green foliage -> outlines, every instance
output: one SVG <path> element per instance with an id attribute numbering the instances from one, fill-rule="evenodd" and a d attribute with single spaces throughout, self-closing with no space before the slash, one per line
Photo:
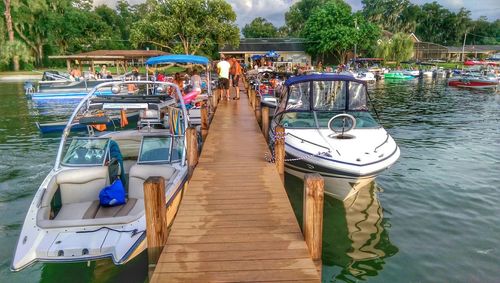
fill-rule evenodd
<path id="1" fill-rule="evenodd" d="M 13 41 L 15 42 L 3 42 L 0 46 L 0 64 L 9 65 L 13 58 L 17 56 L 20 62 L 26 63 L 30 63 L 34 60 L 25 44 L 18 40 Z"/>
<path id="2" fill-rule="evenodd" d="M 412 39 L 408 34 L 402 33 L 396 33 L 392 38 L 391 49 L 391 53 L 392 59 L 396 61 L 398 66 L 401 61 L 409 60 L 412 56 L 414 43 Z"/>
<path id="3" fill-rule="evenodd" d="M 257 17 L 250 23 L 245 25 L 242 31 L 245 38 L 273 38 L 278 36 L 278 30 L 273 24 L 269 22 L 265 19 L 261 17 Z"/>
<path id="4" fill-rule="evenodd" d="M 373 23 L 377 24 L 380 28 L 394 33 L 397 32 L 403 32 L 410 33 L 415 32 L 417 22 L 420 12 L 419 6 L 411 4 L 409 0 L 361 0 L 364 7 L 362 13 L 364 17 Z"/>
<path id="5" fill-rule="evenodd" d="M 239 30 L 235 23 L 236 15 L 229 4 L 223 0 L 166 0 L 162 1 L 148 0 L 146 3 L 148 12 L 144 17 L 135 24 L 131 31 L 131 40 L 135 46 L 140 47 L 151 45 L 151 44 L 165 48 L 171 52 L 182 50 L 182 53 L 189 54 L 193 54 L 201 52 L 210 52 L 212 48 L 218 45 L 231 44 L 236 46 L 239 42 Z"/>
<path id="6" fill-rule="evenodd" d="M 372 24 L 367 22 L 360 14 L 351 14 L 351 7 L 343 1 L 339 0 L 330 0 L 320 8 L 315 9 L 307 21 L 303 32 L 307 41 L 306 47 L 308 52 L 313 55 L 325 54 L 331 54 L 335 55 L 340 63 L 345 62 L 347 52 L 353 49 L 356 44 L 361 49 L 365 49 L 374 44 L 380 33 L 379 29 Z"/>
<path id="7" fill-rule="evenodd" d="M 383 29 L 395 33 L 399 32 L 410 33 L 414 32 L 421 41 L 432 42 L 445 45 L 461 46 L 465 33 L 471 33 L 467 40 L 467 44 L 498 44 L 500 41 L 500 19 L 490 23 L 486 18 L 482 17 L 475 21 L 471 20 L 469 11 L 463 8 L 456 12 L 452 12 L 436 2 L 426 3 L 420 6 L 413 4 L 408 0 L 362 0 L 363 8 L 362 13 L 368 20 L 376 24 Z"/>
<path id="8" fill-rule="evenodd" d="M 376 49 L 375 50 L 375 56 L 382 58 L 386 61 L 395 61 L 397 66 L 403 61 L 409 60 L 412 56 L 413 51 L 414 43 L 410 35 L 403 33 L 397 33 L 390 39 L 382 39 L 378 40 Z"/>
<path id="9" fill-rule="evenodd" d="M 329 0 L 300 0 L 293 4 L 290 8 L 285 14 L 285 18 L 287 30 L 287 34 L 291 36 L 301 36 L 304 28 L 305 24 L 316 8 L 321 7 Z"/>
<path id="10" fill-rule="evenodd" d="M 421 12 L 417 26 L 416 35 L 423 41 L 433 42 L 445 45 L 461 45 L 465 33 L 471 25 L 470 12 L 462 8 L 456 14 L 446 9 L 436 2 L 428 3 L 421 6 Z"/>

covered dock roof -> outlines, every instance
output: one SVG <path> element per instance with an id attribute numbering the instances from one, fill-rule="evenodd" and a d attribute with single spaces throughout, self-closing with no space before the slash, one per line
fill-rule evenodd
<path id="1" fill-rule="evenodd" d="M 159 50 L 94 50 L 96 51 L 85 52 L 77 54 L 67 55 L 59 55 L 49 56 L 50 59 L 61 59 L 84 60 L 131 60 L 146 59 L 151 57 L 163 55 L 167 54 L 166 52 Z"/>

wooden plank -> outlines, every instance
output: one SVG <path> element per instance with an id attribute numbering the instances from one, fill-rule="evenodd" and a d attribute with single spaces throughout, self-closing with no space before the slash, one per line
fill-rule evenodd
<path id="1" fill-rule="evenodd" d="M 245 242 L 250 243 L 262 241 L 284 241 L 303 240 L 302 233 L 300 231 L 293 233 L 280 233 L 252 234 L 240 234 L 222 235 L 218 234 L 210 235 L 199 235 L 183 236 L 169 235 L 168 239 L 168 243 L 172 244 L 195 243 L 222 243 L 241 242 Z"/>
<path id="2" fill-rule="evenodd" d="M 247 214 L 258 215 L 263 214 L 267 215 L 272 214 L 285 214 L 289 213 L 289 206 L 284 208 L 276 208 L 272 209 L 268 208 L 264 209 L 255 209 L 249 208 L 243 209 L 245 208 L 239 209 L 229 209 L 207 210 L 189 210 L 189 216 L 206 216 L 229 215 L 236 215 Z M 182 208 L 178 211 L 184 211 Z"/>
<path id="3" fill-rule="evenodd" d="M 287 280 L 296 280 L 302 282 L 305 280 L 317 280 L 318 276 L 316 269 L 296 269 L 294 270 L 263 270 L 241 271 L 215 272 L 190 272 L 168 273 L 155 273 L 152 278 L 151 282 L 229 282 L 263 282 L 261 281 L 273 282 Z"/>
<path id="4" fill-rule="evenodd" d="M 289 208 L 290 206 L 289 202 L 267 203 L 258 202 L 256 203 L 249 203 L 245 202 L 236 204 L 231 202 L 226 204 L 191 204 L 183 203 L 182 210 L 191 211 L 202 211 L 219 210 L 242 209 L 270 209 L 268 208 L 274 209 Z"/>
<path id="5" fill-rule="evenodd" d="M 266 242 L 260 241 L 262 242 L 253 243 L 250 245 L 247 243 L 200 243 L 178 244 L 169 244 L 164 247 L 163 253 L 180 253 L 191 252 L 214 251 L 248 251 L 267 250 L 265 251 L 274 250 L 282 250 L 305 249 L 307 248 L 305 242 L 297 240 L 295 241 Z"/>
<path id="6" fill-rule="evenodd" d="M 274 213 L 270 215 L 261 214 L 259 215 L 220 215 L 216 218 L 208 216 L 190 216 L 189 214 L 185 214 L 179 213 L 176 217 L 174 224 L 178 222 L 203 222 L 236 221 L 234 222 L 252 220 L 260 221 L 268 219 L 274 219 L 284 221 L 296 221 L 295 216 L 289 213 L 284 213 L 280 214 Z"/>
<path id="7" fill-rule="evenodd" d="M 257 220 L 235 221 L 223 221 L 217 220 L 219 221 L 203 222 L 175 222 L 173 227 L 177 229 L 190 228 L 223 228 L 246 227 L 254 228 L 263 227 L 273 227 L 287 225 L 298 225 L 297 223 L 292 221 L 280 219 L 265 219 L 263 220 Z"/>
<path id="8" fill-rule="evenodd" d="M 314 263 L 307 259 L 302 258 L 298 259 L 294 259 L 286 261 L 270 259 L 258 260 L 246 260 L 224 261 L 200 262 L 165 262 L 158 268 L 157 272 L 164 273 L 175 271 L 178 272 L 188 272 L 191 270 L 196 270 L 200 272 L 227 271 L 240 271 L 263 270 L 299 269 L 315 269 Z"/>
<path id="9" fill-rule="evenodd" d="M 176 229 L 172 230 L 169 236 L 193 236 L 206 235 L 229 234 L 254 234 L 271 233 L 275 234 L 286 233 L 292 233 L 297 232 L 297 226 L 293 223 L 285 226 L 272 226 L 250 227 L 229 227 L 195 228 L 180 228 L 176 226 Z"/>
<path id="10" fill-rule="evenodd" d="M 164 252 L 158 262 L 193 262 L 224 261 L 249 260 L 281 259 L 310 259 L 310 258 L 306 249 L 295 249 L 293 250 L 274 250 L 230 251 L 221 251 L 199 252 L 190 252 L 184 253 L 178 252 L 174 253 Z"/>

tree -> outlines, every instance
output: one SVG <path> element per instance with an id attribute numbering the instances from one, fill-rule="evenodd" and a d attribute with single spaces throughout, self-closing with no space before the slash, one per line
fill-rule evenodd
<path id="1" fill-rule="evenodd" d="M 278 36 L 278 31 L 276 27 L 265 19 L 261 17 L 256 17 L 250 24 L 246 24 L 242 30 L 242 32 L 245 38 L 273 38 Z"/>
<path id="2" fill-rule="evenodd" d="M 385 61 L 392 59 L 390 58 L 391 52 L 391 45 L 392 41 L 389 39 L 380 39 L 377 41 L 377 45 L 374 52 L 375 56 L 379 58 L 383 58 Z"/>
<path id="3" fill-rule="evenodd" d="M 2 50 L 2 57 L 8 56 L 9 59 L 12 59 L 14 71 L 19 71 L 19 57 L 17 54 L 7 53 L 9 50 L 13 50 L 12 47 L 19 45 L 15 40 L 14 35 L 13 23 L 11 13 L 11 1 L 9 0 L 4 0 L 5 11 L 4 12 L 6 26 L 8 35 L 9 43 L 9 48 L 5 49 Z"/>
<path id="4" fill-rule="evenodd" d="M 292 36 L 301 36 L 305 24 L 315 9 L 324 5 L 328 0 L 300 0 L 292 5 L 289 10 L 285 14 L 286 26 L 288 30 L 288 34 Z"/>
<path id="5" fill-rule="evenodd" d="M 402 33 L 397 33 L 392 37 L 391 50 L 391 56 L 394 61 L 395 59 L 397 66 L 403 61 L 409 60 L 412 56 L 413 52 L 414 43 L 410 35 Z"/>
<path id="6" fill-rule="evenodd" d="M 366 18 L 368 20 L 376 24 L 383 29 L 394 33 L 397 32 L 401 32 L 410 33 L 415 31 L 420 10 L 418 5 L 411 4 L 409 0 L 362 0 L 363 8 L 362 13 Z"/>
<path id="7" fill-rule="evenodd" d="M 235 23 L 236 15 L 231 6 L 225 0 L 148 0 L 146 3 L 150 13 L 146 14 L 143 19 L 139 20 L 131 30 L 131 39 L 134 45 L 141 46 L 151 44 L 165 48 L 171 52 L 182 52 L 186 54 L 196 54 L 204 49 L 208 50 L 219 44 L 223 45 L 228 43 L 233 45 L 237 45 L 239 41 L 239 30 Z"/>
<path id="8" fill-rule="evenodd" d="M 323 53 L 335 55 L 340 63 L 345 63 L 347 52 L 353 49 L 355 45 L 365 49 L 375 43 L 380 33 L 379 29 L 374 25 L 368 22 L 360 15 L 351 13 L 351 8 L 348 4 L 341 0 L 329 0 L 323 7 L 315 9 L 313 13 L 304 26 L 304 32 L 306 40 L 306 50 L 313 55 L 323 54 Z"/>
<path id="9" fill-rule="evenodd" d="M 463 8 L 456 13 L 451 12 L 436 2 L 428 3 L 421 6 L 421 12 L 418 23 L 417 22 L 416 34 L 421 40 L 425 41 L 438 43 L 444 45 L 462 45 L 462 41 L 465 33 L 471 26 L 470 11 Z"/>

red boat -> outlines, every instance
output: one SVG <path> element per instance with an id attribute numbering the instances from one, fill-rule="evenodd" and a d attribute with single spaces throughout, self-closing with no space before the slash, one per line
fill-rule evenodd
<path id="1" fill-rule="evenodd" d="M 490 89 L 498 87 L 499 81 L 496 77 L 492 76 L 483 76 L 465 75 L 461 75 L 463 76 L 453 77 L 448 80 L 448 86 L 458 87 L 478 89 Z"/>

